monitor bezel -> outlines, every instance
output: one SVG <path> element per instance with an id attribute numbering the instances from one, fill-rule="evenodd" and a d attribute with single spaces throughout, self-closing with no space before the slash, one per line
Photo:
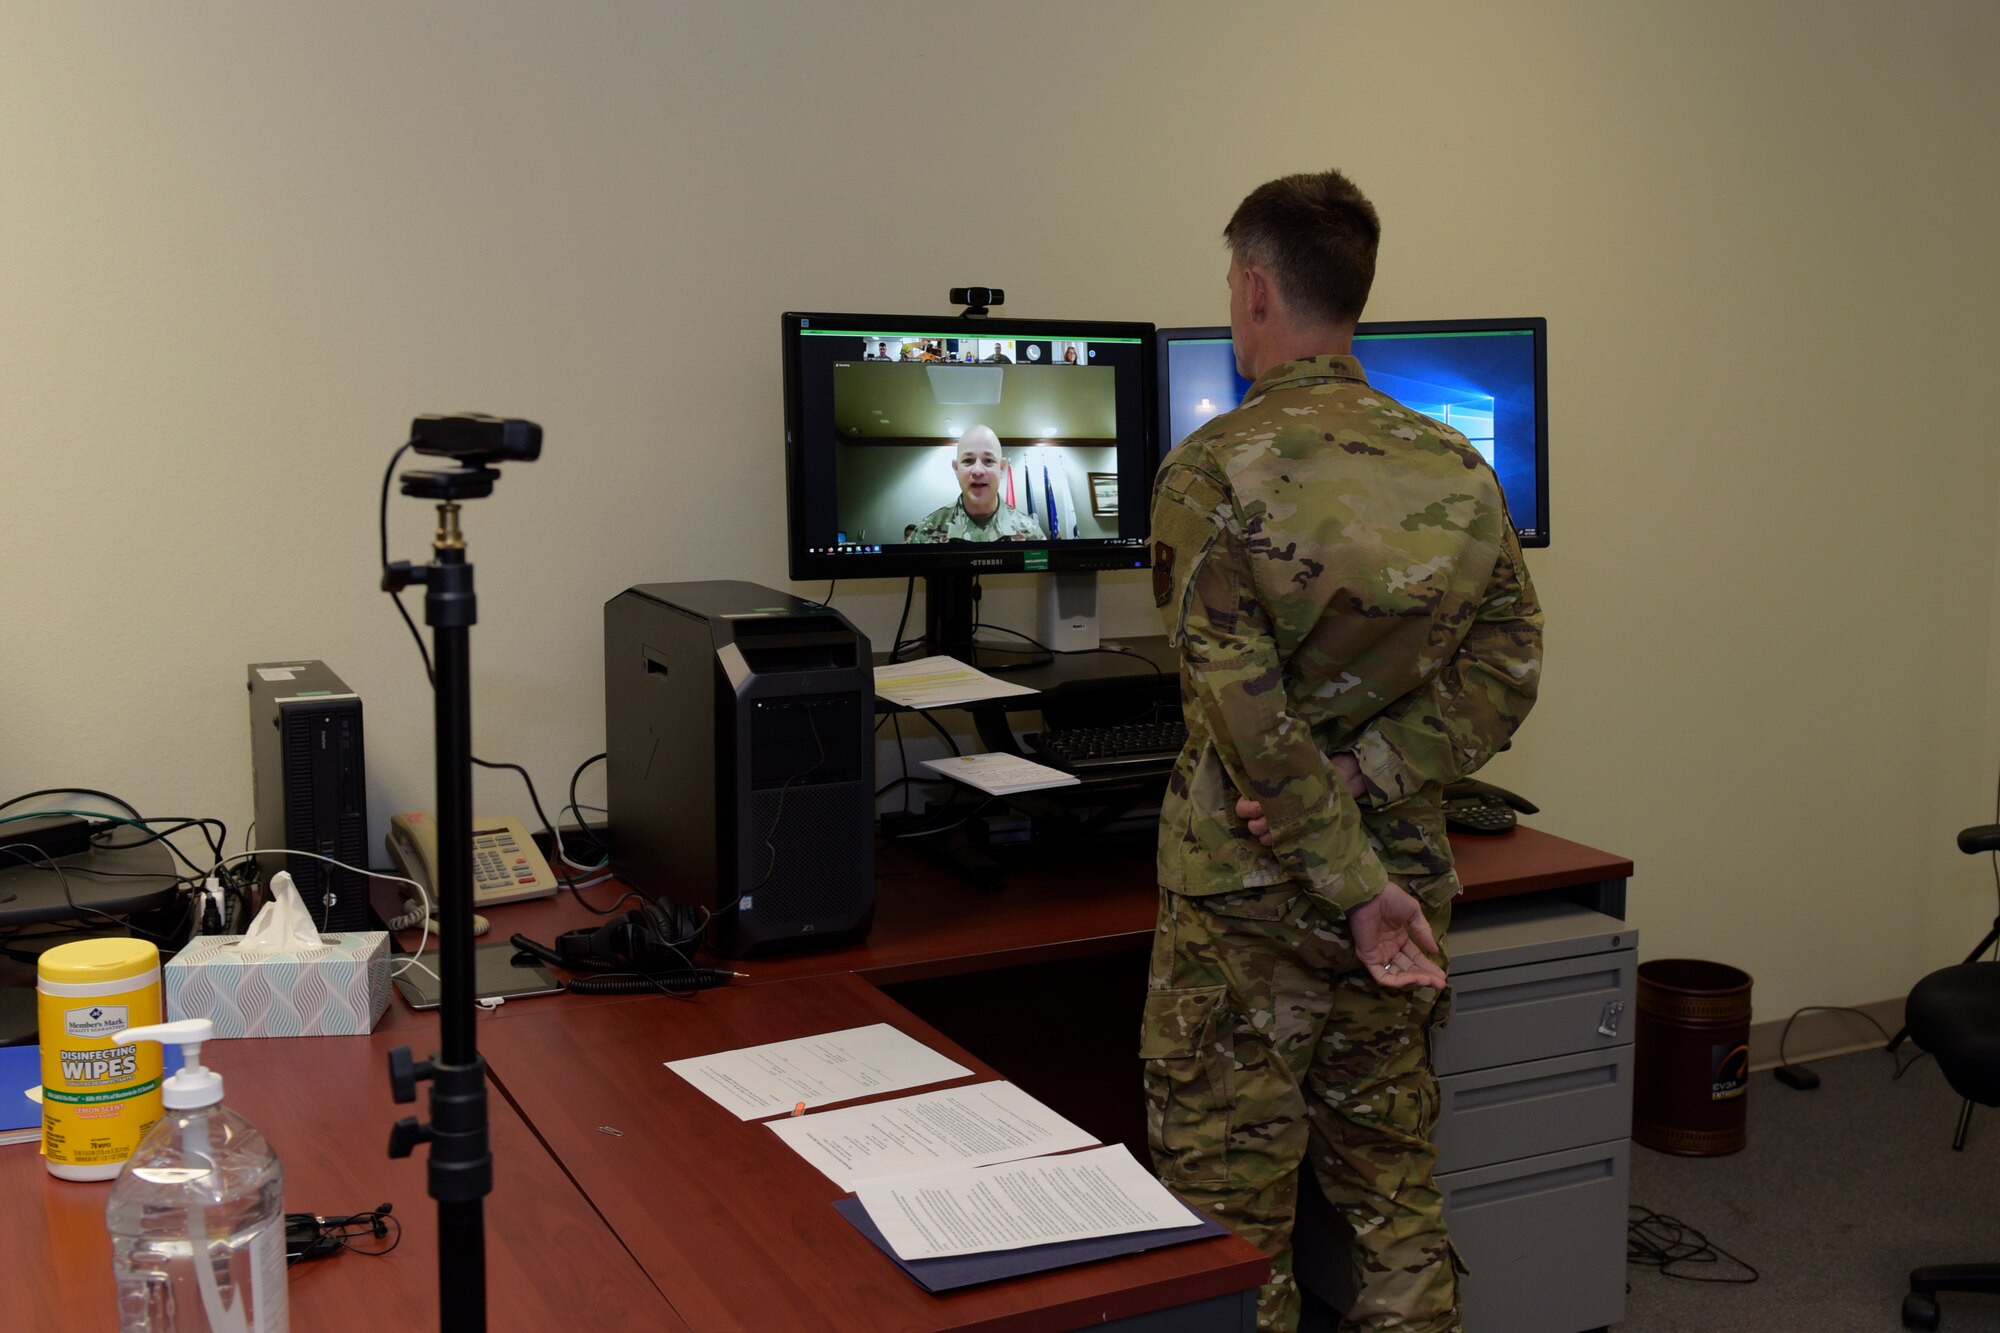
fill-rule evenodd
<path id="1" fill-rule="evenodd" d="M 1407 334 L 1442 334 L 1505 331 L 1529 331 L 1533 336 L 1535 411 L 1535 502 L 1540 521 L 1534 534 L 1517 533 L 1524 548 L 1547 548 L 1550 543 L 1548 456 L 1547 318 L 1537 317 L 1431 320 L 1364 321 L 1356 326 L 1355 337 Z M 1154 364 L 1154 419 L 1158 430 L 1157 451 L 1161 459 L 1178 441 L 1166 438 L 1167 424 L 1171 419 L 1168 391 L 1167 361 L 1172 343 L 1232 338 L 1231 328 L 1224 326 L 1163 327 L 1156 330 Z M 1366 368 L 1366 358 L 1358 349 L 1356 353 Z"/>
<path id="2" fill-rule="evenodd" d="M 900 327 L 918 333 L 1000 339 L 1041 335 L 1082 340 L 1131 339 L 1139 343 L 1134 372 L 1139 376 L 1140 420 L 1133 425 L 1133 445 L 1148 462 L 1157 460 L 1149 405 L 1154 401 L 1155 325 L 1136 321 L 1067 320 L 839 312 L 786 311 L 782 316 L 787 519 L 785 532 L 789 577 L 794 581 L 928 576 L 1045 573 L 1147 568 L 1151 549 L 1143 539 L 1136 544 L 1097 539 L 936 546 L 842 554 L 817 554 L 808 550 L 801 476 L 806 442 L 803 429 L 805 409 L 800 372 L 801 332 L 808 325 L 844 328 L 881 329 Z M 1030 568 L 1030 553 L 1046 553 L 1046 562 Z M 1121 419 L 1119 452 L 1127 448 Z"/>

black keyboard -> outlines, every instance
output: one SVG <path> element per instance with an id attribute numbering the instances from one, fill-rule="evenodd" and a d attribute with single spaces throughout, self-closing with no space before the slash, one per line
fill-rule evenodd
<path id="1" fill-rule="evenodd" d="M 1188 738 L 1185 726 L 1180 720 L 1164 722 L 1046 731 L 1025 736 L 1026 744 L 1041 761 L 1076 774 L 1132 772 L 1171 768 Z"/>

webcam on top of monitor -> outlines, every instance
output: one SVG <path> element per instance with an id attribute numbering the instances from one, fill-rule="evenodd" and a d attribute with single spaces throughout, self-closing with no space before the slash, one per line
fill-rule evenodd
<path id="1" fill-rule="evenodd" d="M 1005 294 L 1003 289 L 972 286 L 968 287 L 954 287 L 949 289 L 949 303 L 965 307 L 961 314 L 965 317 L 981 316 L 987 314 L 990 307 L 1004 304 Z"/>

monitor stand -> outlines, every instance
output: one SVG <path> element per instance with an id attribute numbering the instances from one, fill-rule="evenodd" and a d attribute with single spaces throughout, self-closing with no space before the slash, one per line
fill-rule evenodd
<path id="1" fill-rule="evenodd" d="M 923 654 L 949 656 L 976 667 L 974 644 L 974 575 L 962 573 L 925 574 L 925 596 Z"/>
<path id="2" fill-rule="evenodd" d="M 1051 642 L 1046 634 L 1031 640 L 1024 636 L 1006 643 L 975 645 L 976 575 L 960 573 L 926 574 L 922 655 L 947 655 L 977 668 L 981 650 L 1005 663 L 1017 663 L 1021 657 L 1039 657 L 1047 647 L 1062 650 L 1098 647 L 1095 573 L 1053 575 L 1045 581 L 1043 619 L 1046 623 L 1049 605 L 1058 605 L 1073 613 L 1068 628 L 1057 628 L 1058 642 Z"/>

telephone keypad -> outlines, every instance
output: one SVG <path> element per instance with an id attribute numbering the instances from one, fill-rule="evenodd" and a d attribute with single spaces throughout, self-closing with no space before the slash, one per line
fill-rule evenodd
<path id="1" fill-rule="evenodd" d="M 1472 797 L 1447 800 L 1442 807 L 1450 828 L 1469 833 L 1480 834 L 1495 834 L 1507 832 L 1516 826 L 1516 813 L 1504 803 Z"/>
<path id="2" fill-rule="evenodd" d="M 474 874 L 477 888 L 490 891 L 519 886 L 532 886 L 537 882 L 530 865 L 511 832 L 500 832 L 493 834 L 476 834 L 473 841 Z"/>

